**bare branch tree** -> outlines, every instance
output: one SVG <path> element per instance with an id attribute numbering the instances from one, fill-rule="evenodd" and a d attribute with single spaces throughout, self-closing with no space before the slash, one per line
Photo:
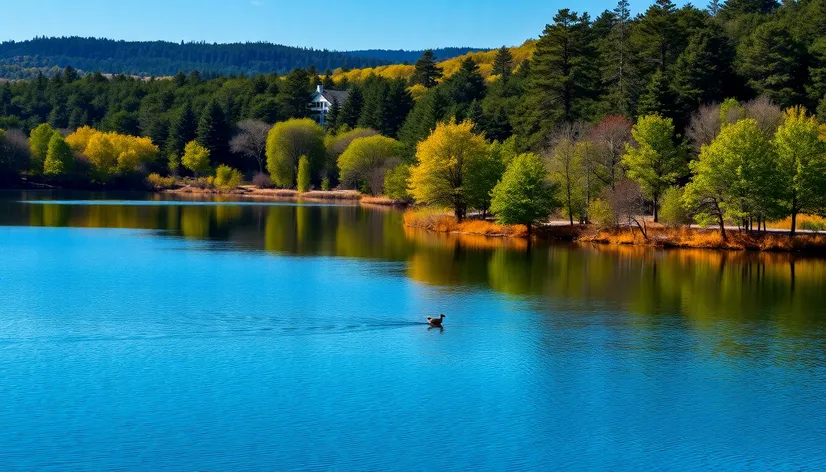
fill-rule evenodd
<path id="1" fill-rule="evenodd" d="M 702 146 L 710 144 L 719 133 L 721 126 L 721 108 L 719 104 L 713 104 L 709 105 L 701 105 L 699 109 L 692 114 L 690 122 L 686 130 L 686 136 L 690 142 L 695 155 L 699 155 Z"/>
<path id="2" fill-rule="evenodd" d="M 773 136 L 783 120 L 783 111 L 779 106 L 773 103 L 771 99 L 764 95 L 748 102 L 744 105 L 746 116 L 756 120 L 760 129 L 768 136 Z"/>
<path id="3" fill-rule="evenodd" d="M 622 177 L 622 169 L 621 162 L 625 149 L 625 145 L 631 140 L 632 122 L 623 116 L 607 116 L 588 132 L 588 138 L 594 145 L 595 162 L 593 168 L 594 175 L 604 184 L 613 188 L 618 180 Z"/>
<path id="4" fill-rule="evenodd" d="M 232 152 L 243 155 L 258 162 L 259 168 L 259 173 L 263 173 L 264 165 L 266 158 L 266 146 L 268 133 L 271 127 L 269 124 L 256 120 L 246 120 L 237 123 L 238 133 L 231 139 L 230 146 Z"/>
<path id="5" fill-rule="evenodd" d="M 626 220 L 628 226 L 635 224 L 639 229 L 646 240 L 648 239 L 646 221 L 642 215 L 645 213 L 645 200 L 639 183 L 630 179 L 622 179 L 616 184 L 614 189 L 606 189 L 605 194 L 605 198 L 608 202 L 617 218 Z"/>

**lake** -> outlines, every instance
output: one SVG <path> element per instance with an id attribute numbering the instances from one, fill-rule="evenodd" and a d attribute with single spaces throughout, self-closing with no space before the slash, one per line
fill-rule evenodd
<path id="1" fill-rule="evenodd" d="M 791 255 L 558 244 L 441 235 L 403 228 L 400 212 L 346 205 L 174 201 L 151 195 L 107 195 L 83 193 L 5 192 L 0 195 L 0 462 L 1 470 L 643 470 L 826 470 L 826 260 Z M 445 313 L 444 330 L 429 329 L 424 317 Z"/>

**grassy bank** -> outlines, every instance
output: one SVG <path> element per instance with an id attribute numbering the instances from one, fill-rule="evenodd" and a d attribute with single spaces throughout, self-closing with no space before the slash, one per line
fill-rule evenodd
<path id="1" fill-rule="evenodd" d="M 780 233 L 766 233 L 729 230 L 724 240 L 718 230 L 683 227 L 673 228 L 656 225 L 648 226 L 646 236 L 637 228 L 624 227 L 620 228 L 598 228 L 592 225 L 548 225 L 537 228 L 535 234 L 538 239 L 561 240 L 603 244 L 637 246 L 760 251 L 791 252 L 817 252 L 826 253 L 826 235 L 809 234 L 793 236 Z M 500 225 L 490 221 L 478 219 L 466 219 L 460 223 L 451 215 L 440 210 L 426 209 L 416 209 L 405 212 L 404 221 L 406 227 L 426 229 L 433 232 L 494 237 L 527 238 L 527 232 L 524 225 Z"/>
<path id="2" fill-rule="evenodd" d="M 230 189 L 220 189 L 216 187 L 205 187 L 193 185 L 184 185 L 173 188 L 159 189 L 158 192 L 168 194 L 195 196 L 201 195 L 206 196 L 222 195 L 259 200 L 278 200 L 293 199 L 325 201 L 357 202 L 368 205 L 392 206 L 401 207 L 406 206 L 406 203 L 383 196 L 368 196 L 354 190 L 331 190 L 327 191 L 315 190 L 302 193 L 292 189 L 283 189 L 261 188 L 251 185 L 243 185 Z"/>

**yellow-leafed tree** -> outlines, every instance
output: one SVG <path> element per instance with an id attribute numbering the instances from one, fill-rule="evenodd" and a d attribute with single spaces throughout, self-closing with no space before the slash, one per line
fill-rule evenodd
<path id="1" fill-rule="evenodd" d="M 457 219 L 461 220 L 466 214 L 468 199 L 466 186 L 473 177 L 467 170 L 475 164 L 475 162 L 486 159 L 489 147 L 484 137 L 473 132 L 473 123 L 469 121 L 458 123 L 452 121 L 448 123 L 440 123 L 429 137 L 417 145 L 417 165 L 411 168 L 410 189 L 411 194 L 418 203 L 449 206 L 454 209 Z"/>

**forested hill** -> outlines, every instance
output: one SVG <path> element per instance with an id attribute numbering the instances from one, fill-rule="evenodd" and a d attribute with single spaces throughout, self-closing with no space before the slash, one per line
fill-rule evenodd
<path id="1" fill-rule="evenodd" d="M 395 50 L 371 49 L 367 50 L 346 51 L 345 54 L 358 57 L 367 57 L 387 61 L 394 64 L 409 63 L 414 63 L 422 56 L 423 50 Z M 443 61 L 462 56 L 471 52 L 483 52 L 488 50 L 484 49 L 465 47 L 450 47 L 446 48 L 433 49 L 434 56 L 439 60 Z"/>
<path id="2" fill-rule="evenodd" d="M 147 76 L 171 76 L 181 71 L 186 72 L 197 70 L 206 76 L 219 75 L 270 73 L 274 72 L 282 74 L 294 69 L 315 66 L 320 72 L 326 69 L 371 67 L 388 64 L 386 60 L 360 56 L 356 54 L 286 46 L 268 43 L 240 43 L 228 44 L 153 42 L 137 42 L 75 37 L 53 38 L 42 37 L 20 42 L 10 41 L 0 43 L 0 77 L 12 79 L 32 78 L 39 72 L 47 73 L 69 65 L 82 71 Z"/>

